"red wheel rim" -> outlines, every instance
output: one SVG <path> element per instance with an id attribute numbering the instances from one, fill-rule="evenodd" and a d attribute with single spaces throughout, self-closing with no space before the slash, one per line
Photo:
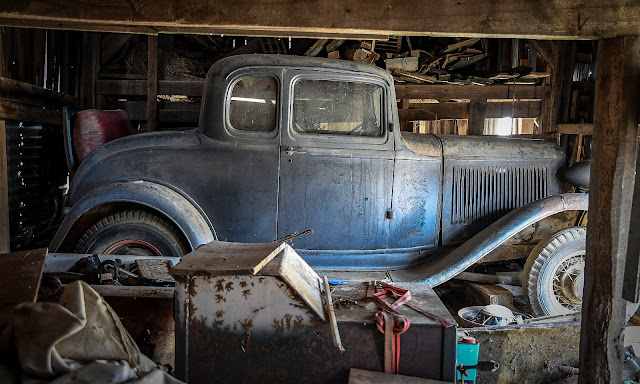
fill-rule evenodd
<path id="1" fill-rule="evenodd" d="M 108 255 L 110 254 L 119 248 L 129 245 L 137 245 L 145 247 L 153 252 L 157 256 L 162 256 L 162 253 L 155 247 L 149 243 L 141 240 L 135 240 L 123 240 L 116 243 L 107 248 L 103 253 Z"/>

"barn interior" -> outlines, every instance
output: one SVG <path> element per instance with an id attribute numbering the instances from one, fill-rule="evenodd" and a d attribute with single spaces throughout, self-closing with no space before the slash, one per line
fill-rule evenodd
<path id="1" fill-rule="evenodd" d="M 640 375 L 640 189 L 638 161 L 640 65 L 640 5 L 625 1 L 532 3 L 524 1 L 366 3 L 359 1 L 208 3 L 189 0 L 27 1 L 0 5 L 0 253 L 2 382 L 124 382 L 521 383 L 639 383 Z"/>

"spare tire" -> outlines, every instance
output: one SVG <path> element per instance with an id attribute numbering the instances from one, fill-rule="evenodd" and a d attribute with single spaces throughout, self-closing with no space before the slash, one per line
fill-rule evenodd
<path id="1" fill-rule="evenodd" d="M 100 220 L 88 229 L 82 236 L 75 249 L 76 253 L 90 253 L 120 255 L 155 256 L 181 256 L 188 252 L 188 247 L 181 233 L 174 225 L 158 215 L 150 212 L 139 210 L 129 210 L 112 214 Z"/>

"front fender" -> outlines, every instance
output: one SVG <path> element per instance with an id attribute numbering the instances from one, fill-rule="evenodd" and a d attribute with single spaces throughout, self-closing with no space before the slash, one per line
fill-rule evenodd
<path id="1" fill-rule="evenodd" d="M 165 186 L 147 181 L 132 181 L 128 182 L 119 182 L 100 187 L 90 192 L 73 205 L 61 224 L 49 248 L 52 252 L 56 252 L 71 229 L 79 218 L 93 208 L 110 203 L 132 203 L 142 205 L 159 212 L 176 225 L 186 238 L 192 249 L 216 239 L 215 232 L 204 214 L 187 199 L 175 191 Z"/>
<path id="2" fill-rule="evenodd" d="M 408 281 L 426 283 L 433 287 L 445 282 L 451 279 L 468 268 L 516 234 L 527 227 L 545 218 L 560 212 L 573 210 L 588 211 L 588 194 L 578 193 L 570 193 L 556 195 L 532 202 L 517 209 L 507 214 L 449 253 L 431 258 L 426 262 L 411 268 L 390 272 L 393 281 Z"/>

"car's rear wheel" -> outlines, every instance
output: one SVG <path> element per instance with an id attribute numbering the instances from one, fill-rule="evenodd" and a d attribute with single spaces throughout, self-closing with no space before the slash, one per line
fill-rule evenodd
<path id="1" fill-rule="evenodd" d="M 89 228 L 82 236 L 75 249 L 76 253 L 91 253 L 117 255 L 157 256 L 181 256 L 187 253 L 188 247 L 178 229 L 171 223 L 156 214 L 139 210 L 130 210 L 112 214 L 102 219 Z"/>
<path id="2" fill-rule="evenodd" d="M 535 315 L 540 316 L 560 315 L 581 311 L 583 296 L 586 243 L 586 227 L 571 227 L 559 231 L 539 243 L 532 251 L 524 267 L 522 279 L 523 293 Z M 631 317 L 638 308 L 638 304 L 628 303 L 627 308 L 627 318 Z"/>

